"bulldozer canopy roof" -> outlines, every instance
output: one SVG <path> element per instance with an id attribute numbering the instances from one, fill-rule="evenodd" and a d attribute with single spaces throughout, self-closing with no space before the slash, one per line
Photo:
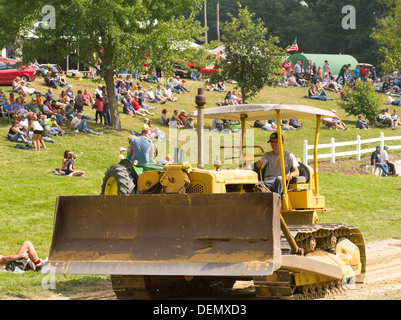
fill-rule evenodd
<path id="1" fill-rule="evenodd" d="M 318 115 L 326 117 L 335 117 L 335 114 L 326 110 L 314 107 L 301 105 L 269 104 L 245 104 L 243 105 L 234 105 L 209 108 L 204 110 L 204 118 L 235 120 L 240 120 L 242 115 L 246 115 L 246 120 L 274 120 L 276 117 L 276 110 L 280 110 L 280 119 L 301 119 L 314 118 Z M 198 113 L 197 110 L 189 113 L 189 117 L 196 117 Z"/>

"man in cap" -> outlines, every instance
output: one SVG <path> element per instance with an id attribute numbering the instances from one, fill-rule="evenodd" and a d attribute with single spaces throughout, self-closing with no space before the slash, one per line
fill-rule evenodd
<path id="1" fill-rule="evenodd" d="M 382 169 L 382 175 L 383 177 L 388 176 L 388 165 L 386 162 L 382 162 L 381 155 L 381 149 L 380 145 L 376 145 L 376 150 L 372 153 L 371 158 L 371 164 L 373 167 L 377 167 Z"/>
<path id="2" fill-rule="evenodd" d="M 185 113 L 186 113 L 185 110 L 181 110 L 179 116 L 178 114 L 178 119 L 180 119 L 183 125 L 184 124 L 185 124 L 188 119 L 188 118 Z"/>
<path id="3" fill-rule="evenodd" d="M 39 117 L 41 113 L 40 111 L 40 107 L 37 103 L 37 99 L 36 98 L 32 98 L 31 102 L 25 105 L 26 109 L 26 110 L 31 111 L 33 113 L 34 113 Z"/>
<path id="4" fill-rule="evenodd" d="M 45 126 L 44 129 L 42 136 L 46 136 L 47 134 L 56 135 L 65 135 L 65 131 L 61 129 L 59 125 L 57 123 L 57 117 L 54 115 L 53 115 L 49 118 L 46 117 L 46 118 L 43 122 Z"/>
<path id="5" fill-rule="evenodd" d="M 275 132 L 270 135 L 268 142 L 271 145 L 272 151 L 265 153 L 260 160 L 256 162 L 256 168 L 253 169 L 259 174 L 261 172 L 261 179 L 266 187 L 270 188 L 270 191 L 275 192 L 281 194 L 283 189 L 283 184 L 281 172 L 280 161 L 280 157 L 278 137 L 278 133 Z M 290 181 L 292 177 L 299 176 L 299 164 L 294 156 L 291 152 L 283 150 L 284 157 L 285 175 L 286 181 Z M 282 137 L 282 142 L 284 145 L 284 137 Z"/>

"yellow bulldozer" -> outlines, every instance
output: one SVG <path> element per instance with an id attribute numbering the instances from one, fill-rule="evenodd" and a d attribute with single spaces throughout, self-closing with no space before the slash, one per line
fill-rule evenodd
<path id="1" fill-rule="evenodd" d="M 48 262 L 42 272 L 47 273 L 51 267 L 53 272 L 63 274 L 110 274 L 113 288 L 118 299 L 159 299 L 180 295 L 187 292 L 232 286 L 238 280 L 253 281 L 257 298 L 278 299 L 314 299 L 348 288 L 358 288 L 363 284 L 366 264 L 365 246 L 362 234 L 357 227 L 340 224 L 318 224 L 317 212 L 325 209 L 324 197 L 320 195 L 317 162 L 317 148 L 321 118 L 335 115 L 325 110 L 307 106 L 251 104 L 206 108 L 203 89 L 199 89 L 196 99 L 197 109 L 189 114 L 197 118 L 198 140 L 198 162 L 195 168 L 189 163 L 170 163 L 163 166 L 151 164 L 140 167 L 126 160 L 108 168 L 103 181 L 101 196 L 65 196 L 57 198 L 52 242 Z M 292 119 L 316 118 L 316 129 L 313 168 L 300 163 L 300 177 L 283 184 L 283 194 L 269 192 L 262 187 L 257 172 L 249 169 L 250 156 L 243 155 L 246 121 Z M 242 167 L 238 169 L 221 169 L 219 162 L 215 162 L 215 170 L 205 170 L 204 165 L 204 145 L 203 136 L 204 118 L 236 120 L 241 122 L 241 144 L 239 148 Z M 282 133 L 278 125 L 281 173 L 285 182 Z"/>

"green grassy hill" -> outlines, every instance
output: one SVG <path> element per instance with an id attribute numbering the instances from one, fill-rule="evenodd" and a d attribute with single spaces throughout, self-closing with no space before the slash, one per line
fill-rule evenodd
<path id="1" fill-rule="evenodd" d="M 46 258 L 48 254 L 52 235 L 54 208 L 57 196 L 66 195 L 99 195 L 105 169 L 116 162 L 120 146 L 127 147 L 127 140 L 130 130 L 140 131 L 142 127 L 143 117 L 133 118 L 121 113 L 122 130 L 116 130 L 106 127 L 96 127 L 92 121 L 88 121 L 89 127 L 96 131 L 104 131 L 101 136 L 72 132 L 67 136 L 54 137 L 54 143 L 47 143 L 47 151 L 34 152 L 14 148 L 15 144 L 5 139 L 10 126 L 7 119 L 0 118 L 1 179 L 0 192 L 0 253 L 4 255 L 14 254 L 24 240 L 32 241 L 41 257 Z M 320 222 L 335 222 L 359 226 L 367 241 L 399 236 L 401 213 L 401 202 L 396 200 L 401 195 L 400 178 L 378 178 L 374 176 L 355 174 L 343 174 L 335 168 L 329 172 L 320 172 L 320 191 L 326 198 L 327 207 L 332 209 L 320 214 Z M 263 90 L 251 103 L 274 103 L 310 105 L 329 110 L 336 109 L 351 130 L 341 131 L 321 129 L 320 143 L 328 143 L 333 136 L 338 141 L 355 140 L 358 134 L 363 139 L 378 137 L 383 130 L 385 136 L 398 135 L 400 132 L 381 127 L 368 130 L 355 130 L 355 117 L 346 115 L 337 105 L 339 96 L 333 93 L 328 93 L 334 100 L 324 102 L 305 99 L 307 88 L 264 88 Z M 13 297 L 28 298 L 49 297 L 51 292 L 43 289 L 41 283 L 44 275 L 31 272 L 21 275 L 0 272 L 0 298 Z M 109 285 L 108 277 L 57 276 L 56 291 L 65 294 L 100 288 Z M 167 133 L 169 132 L 158 123 L 162 108 L 167 108 L 171 117 L 174 109 L 190 111 L 195 110 L 195 97 L 198 87 L 203 87 L 203 82 L 187 81 L 191 92 L 179 95 L 177 102 L 158 105 L 154 116 L 150 116 L 154 124 Z M 301 121 L 304 125 L 304 129 L 285 133 L 285 148 L 293 151 L 298 158 L 302 157 L 303 140 L 313 141 L 315 120 Z M 60 167 L 63 153 L 67 149 L 74 151 L 78 156 L 76 167 L 86 172 L 86 177 L 64 177 L 51 174 L 52 169 Z M 89 80 L 67 79 L 73 86 L 74 93 L 79 89 L 88 89 L 91 94 L 99 83 Z M 216 101 L 222 101 L 226 93 L 206 92 L 207 102 L 206 107 L 214 107 Z M 255 143 L 269 149 L 267 143 L 268 133 L 258 129 L 254 130 Z M 43 78 L 39 77 L 31 86 L 44 93 L 47 89 L 44 85 Z M 360 162 L 349 160 L 348 167 L 357 167 L 368 162 L 366 158 Z M 2 85 L 1 89 L 8 97 L 11 87 Z M 94 116 L 94 111 L 86 107 L 83 113 Z M 163 142 L 157 142 L 158 150 L 163 150 Z M 210 128 L 211 120 L 206 120 L 206 128 Z M 155 85 L 143 83 L 145 89 Z M 54 91 L 55 98 L 60 93 L 59 89 Z M 391 150 L 390 157 L 396 156 L 396 152 Z M 386 96 L 381 96 L 384 104 Z M 68 121 L 63 127 L 68 128 Z M 247 128 L 252 129 L 250 122 Z M 233 84 L 226 87 L 233 88 Z"/>

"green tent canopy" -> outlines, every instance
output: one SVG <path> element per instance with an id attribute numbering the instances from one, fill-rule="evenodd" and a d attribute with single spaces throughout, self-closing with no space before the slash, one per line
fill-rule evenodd
<path id="1" fill-rule="evenodd" d="M 334 54 L 316 54 L 300 53 L 296 53 L 291 55 L 288 59 L 290 60 L 293 65 L 300 60 L 302 61 L 302 67 L 303 71 L 307 71 L 310 65 L 313 65 L 313 63 L 316 63 L 316 67 L 323 66 L 326 60 L 328 61 L 331 71 L 333 75 L 338 75 L 339 72 L 342 66 L 349 63 L 351 64 L 350 70 L 355 69 L 358 63 L 358 62 L 354 57 L 350 55 Z"/>

